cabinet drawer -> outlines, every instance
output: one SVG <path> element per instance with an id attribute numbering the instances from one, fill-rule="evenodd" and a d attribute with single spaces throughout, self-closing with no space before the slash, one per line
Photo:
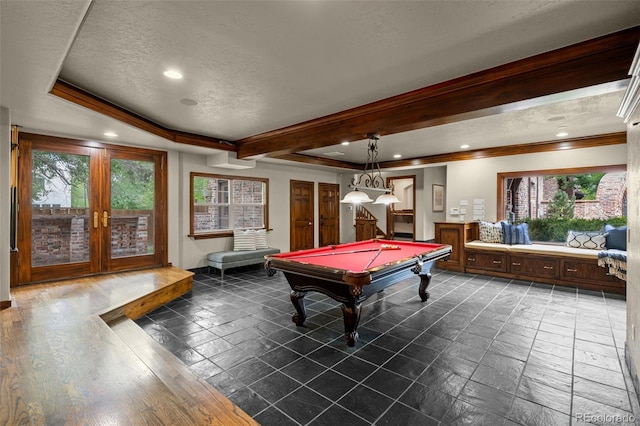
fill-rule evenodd
<path id="1" fill-rule="evenodd" d="M 556 278 L 559 276 L 557 259 L 548 257 L 524 256 L 514 256 L 510 255 L 508 264 L 509 272 L 514 274 L 534 277 L 549 278 Z"/>
<path id="2" fill-rule="evenodd" d="M 471 251 L 465 251 L 465 266 L 469 268 L 473 268 L 487 270 L 505 272 L 506 270 L 506 254 L 497 252 Z"/>
<path id="3" fill-rule="evenodd" d="M 586 261 L 564 260 L 561 260 L 561 278 L 571 281 L 593 282 L 600 283 L 605 282 L 615 284 L 620 284 L 623 282 L 611 274 L 610 276 L 606 268 L 598 266 L 596 260 L 591 261 L 585 260 Z"/>

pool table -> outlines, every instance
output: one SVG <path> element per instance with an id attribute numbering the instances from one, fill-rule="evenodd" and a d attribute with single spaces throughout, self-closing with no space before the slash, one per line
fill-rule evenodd
<path id="1" fill-rule="evenodd" d="M 427 289 L 431 279 L 431 270 L 436 260 L 445 260 L 450 254 L 452 249 L 449 245 L 374 239 L 359 242 L 336 245 L 265 256 L 265 268 L 270 277 L 278 270 L 283 272 L 291 288 L 291 300 L 296 312 L 291 319 L 298 326 L 302 326 L 306 318 L 304 298 L 308 291 L 318 291 L 342 303 L 346 342 L 350 346 L 354 346 L 358 338 L 357 327 L 359 322 L 362 302 L 369 296 L 417 273 L 420 278 L 418 294 L 423 302 L 430 298 Z"/>

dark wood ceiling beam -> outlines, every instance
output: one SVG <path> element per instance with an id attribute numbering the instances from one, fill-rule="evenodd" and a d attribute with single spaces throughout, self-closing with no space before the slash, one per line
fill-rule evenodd
<path id="1" fill-rule="evenodd" d="M 291 153 L 293 154 L 286 154 L 278 157 L 278 159 L 286 160 L 301 163 L 317 165 L 340 168 L 341 169 L 346 169 L 361 170 L 364 168 L 364 164 L 360 164 L 351 162 L 342 161 L 334 159 L 316 156 L 301 154 Z"/>
<path id="2" fill-rule="evenodd" d="M 628 78 L 628 71 L 640 38 L 640 26 L 622 31 L 455 79 L 334 114 L 236 141 L 238 147 L 238 159 L 264 154 L 278 158 L 285 154 L 337 144 L 344 140 L 354 141 L 364 139 L 369 132 L 384 135 L 397 133 L 515 110 L 539 103 L 542 97 L 615 82 L 623 86 Z M 577 91 L 566 96 L 584 96 L 584 92 Z"/>
<path id="3" fill-rule="evenodd" d="M 144 131 L 174 142 L 217 149 L 229 151 L 236 151 L 235 144 L 212 137 L 169 129 L 144 117 L 140 116 L 95 95 L 62 80 L 58 79 L 51 90 L 50 93 L 58 97 L 115 119 Z"/>
<path id="4" fill-rule="evenodd" d="M 626 144 L 627 140 L 626 132 L 613 133 L 583 137 L 526 144 L 511 145 L 443 154 L 436 155 L 418 158 L 388 161 L 379 163 L 381 169 L 416 166 L 439 163 L 505 156 L 539 153 L 571 149 L 577 149 L 606 146 L 621 144 Z M 365 167 L 362 164 L 361 169 Z"/>

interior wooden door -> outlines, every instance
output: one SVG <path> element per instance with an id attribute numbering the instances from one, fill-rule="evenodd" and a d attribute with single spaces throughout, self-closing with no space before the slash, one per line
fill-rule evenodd
<path id="1" fill-rule="evenodd" d="M 339 206 L 340 197 L 339 184 L 319 183 L 318 189 L 319 207 L 319 245 L 322 246 L 340 244 L 340 204 Z"/>
<path id="2" fill-rule="evenodd" d="M 290 251 L 314 248 L 314 182 L 291 180 L 290 185 Z"/>
<path id="3" fill-rule="evenodd" d="M 99 273 L 163 265 L 167 264 L 166 251 L 166 173 L 164 169 L 166 154 L 162 152 L 104 145 L 38 135 L 25 135 L 20 141 L 20 213 L 18 217 L 18 251 L 19 257 L 18 278 L 19 284 L 57 279 L 66 279 Z"/>

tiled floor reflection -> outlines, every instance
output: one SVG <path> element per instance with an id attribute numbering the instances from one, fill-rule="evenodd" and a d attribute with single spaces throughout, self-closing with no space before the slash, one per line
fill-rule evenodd
<path id="1" fill-rule="evenodd" d="M 625 302 L 619 296 L 435 270 L 428 303 L 420 303 L 417 294 L 418 277 L 399 283 L 364 302 L 357 345 L 350 349 L 342 336 L 342 314 L 338 304 L 325 296 L 310 292 L 306 298 L 309 315 L 304 328 L 295 326 L 290 319 L 294 310 L 289 300 L 289 287 L 281 272 L 269 279 L 261 269 L 240 269 L 226 273 L 222 283 L 218 275 L 196 274 L 192 292 L 136 321 L 141 327 L 200 375 L 263 425 L 532 425 L 633 424 L 634 415 L 640 418 L 639 405 L 624 362 Z"/>

